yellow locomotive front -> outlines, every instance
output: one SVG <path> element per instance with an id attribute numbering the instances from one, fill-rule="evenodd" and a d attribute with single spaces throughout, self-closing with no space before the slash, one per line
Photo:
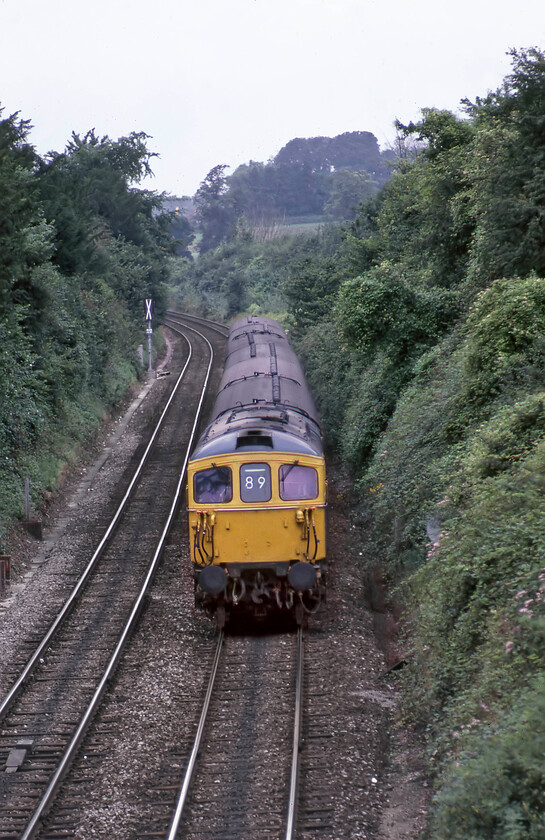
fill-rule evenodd
<path id="1" fill-rule="evenodd" d="M 249 318 L 233 327 L 229 341 L 226 367 L 212 420 L 194 452 L 188 468 L 188 503 L 191 555 L 195 573 L 197 603 L 214 615 L 220 627 L 234 610 L 264 617 L 275 610 L 290 611 L 301 624 L 305 614 L 316 611 L 325 593 L 326 529 L 326 483 L 324 459 L 315 412 L 299 364 L 277 323 Z"/>
<path id="2" fill-rule="evenodd" d="M 270 453 L 264 461 L 263 452 L 220 456 L 193 462 L 188 488 L 189 516 L 192 561 L 196 567 L 198 600 L 202 606 L 216 612 L 220 606 L 228 610 L 238 606 L 251 607 L 253 615 L 265 615 L 272 608 L 303 610 L 315 611 L 322 595 L 325 554 L 325 472 L 323 458 L 305 456 L 294 458 L 291 453 Z"/>

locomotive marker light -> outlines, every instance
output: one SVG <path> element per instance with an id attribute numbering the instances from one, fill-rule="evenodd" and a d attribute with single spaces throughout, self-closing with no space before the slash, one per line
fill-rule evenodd
<path id="1" fill-rule="evenodd" d="M 152 325 L 152 299 L 146 299 L 145 303 L 146 307 L 146 313 L 145 318 L 148 325 L 146 332 L 148 339 L 148 370 L 150 373 L 153 369 L 152 364 L 152 332 L 153 334 Z"/>

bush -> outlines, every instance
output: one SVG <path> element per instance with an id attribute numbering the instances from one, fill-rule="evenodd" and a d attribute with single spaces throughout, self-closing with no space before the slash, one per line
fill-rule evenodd
<path id="1" fill-rule="evenodd" d="M 456 508 L 452 516 L 446 518 L 435 545 L 429 548 L 426 562 L 413 576 L 410 582 L 414 598 L 415 668 L 424 670 L 429 680 L 419 690 L 421 702 L 424 694 L 427 706 L 438 709 L 437 723 L 443 732 L 468 719 L 480 716 L 481 703 L 493 703 L 500 692 L 510 694 L 522 678 L 540 668 L 545 650 L 539 618 L 545 616 L 540 591 L 545 555 L 545 441 L 541 440 L 529 457 L 515 462 L 513 468 L 474 484 L 467 491 L 463 508 Z"/>
<path id="2" fill-rule="evenodd" d="M 387 355 L 380 353 L 368 366 L 354 364 L 352 377 L 353 389 L 345 395 L 345 420 L 342 439 L 342 455 L 356 476 L 360 476 L 371 459 L 374 453 L 381 434 L 384 430 L 394 410 L 398 396 L 408 377 L 408 366 L 391 362 Z"/>
<path id="3" fill-rule="evenodd" d="M 326 443 L 329 449 L 340 448 L 343 442 L 347 395 L 352 394 L 357 387 L 357 379 L 350 352 L 341 345 L 335 322 L 329 319 L 325 319 L 316 323 L 305 331 L 302 338 L 296 342 L 296 349 L 307 374 L 307 379 L 321 416 Z"/>
<path id="4" fill-rule="evenodd" d="M 543 759 L 545 752 L 545 676 L 539 675 L 528 689 L 519 694 L 508 713 L 502 715 L 489 726 L 481 727 L 443 780 L 442 788 L 435 800 L 427 835 L 434 840 L 481 840 L 486 837 L 502 840 L 542 840 L 545 836 L 545 765 Z"/>
<path id="5" fill-rule="evenodd" d="M 438 338 L 452 321 L 456 311 L 456 295 L 438 287 L 418 285 L 413 274 L 406 276 L 402 268 L 385 261 L 362 276 L 345 282 L 341 287 L 337 303 L 337 319 L 346 341 L 365 358 L 373 357 L 377 352 L 387 352 L 392 364 L 407 357 L 416 357 L 436 342 Z"/>
<path id="6" fill-rule="evenodd" d="M 501 279 L 492 284 L 487 290 L 480 294 L 470 312 L 467 323 L 468 335 L 464 353 L 465 385 L 460 398 L 471 403 L 481 404 L 492 399 L 506 387 L 529 386 L 545 382 L 545 280 L 533 276 L 526 279 Z"/>
<path id="7" fill-rule="evenodd" d="M 410 595 L 412 656 L 404 674 L 406 714 L 426 727 L 435 751 L 435 761 L 440 767 L 455 757 L 461 741 L 453 742 L 452 733 L 464 734 L 501 712 L 533 676 L 540 674 L 545 652 L 545 434 L 545 387 L 541 363 L 543 282 L 532 277 L 526 281 L 497 281 L 472 307 L 468 320 L 416 363 L 412 380 L 402 393 L 369 465 L 360 482 L 365 506 L 373 515 L 372 547 L 391 580 L 402 583 Z"/>

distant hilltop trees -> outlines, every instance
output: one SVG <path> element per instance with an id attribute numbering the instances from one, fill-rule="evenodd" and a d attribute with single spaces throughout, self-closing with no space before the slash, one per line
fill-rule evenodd
<path id="1" fill-rule="evenodd" d="M 361 131 L 357 132 L 347 132 L 332 138 L 326 137 L 318 137 L 305 139 L 297 138 L 290 141 L 282 148 L 273 160 L 276 165 L 290 165 L 309 166 L 313 172 L 331 172 L 341 169 L 348 169 L 354 171 L 366 171 L 377 176 L 383 180 L 387 179 L 387 171 L 384 164 L 384 153 L 380 152 L 376 137 L 370 132 Z"/>
<path id="2" fill-rule="evenodd" d="M 300 220 L 340 221 L 354 218 L 361 202 L 376 193 L 391 176 L 390 164 L 395 158 L 394 151 L 381 152 L 376 138 L 370 131 L 345 132 L 335 137 L 296 138 L 290 141 L 267 163 L 251 161 L 236 168 L 230 176 L 225 173 L 229 168 L 225 163 L 213 167 L 201 184 L 193 200 L 183 199 L 169 199 L 169 208 L 196 222 L 201 236 L 199 247 L 203 253 L 233 236 L 242 223 L 255 233 L 264 235 L 279 224 L 292 224 Z"/>

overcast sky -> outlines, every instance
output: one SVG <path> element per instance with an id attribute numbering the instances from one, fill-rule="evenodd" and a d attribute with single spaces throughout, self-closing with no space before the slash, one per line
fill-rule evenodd
<path id="1" fill-rule="evenodd" d="M 333 136 L 348 131 L 373 131 L 383 149 L 395 139 L 394 120 L 417 120 L 421 108 L 433 106 L 457 111 L 461 98 L 473 99 L 497 88 L 511 68 L 510 48 L 545 47 L 545 0 L 269 0 L 92 0 L 0 0 L 0 103 L 6 116 L 17 111 L 34 126 L 29 138 L 40 154 L 63 150 L 73 131 L 82 134 L 91 128 L 114 139 L 141 130 L 152 136 L 147 146 L 159 155 L 152 166 L 156 177 L 144 186 L 177 195 L 193 194 L 210 169 L 218 164 L 238 165 L 252 160 L 266 161 L 293 137 Z"/>

